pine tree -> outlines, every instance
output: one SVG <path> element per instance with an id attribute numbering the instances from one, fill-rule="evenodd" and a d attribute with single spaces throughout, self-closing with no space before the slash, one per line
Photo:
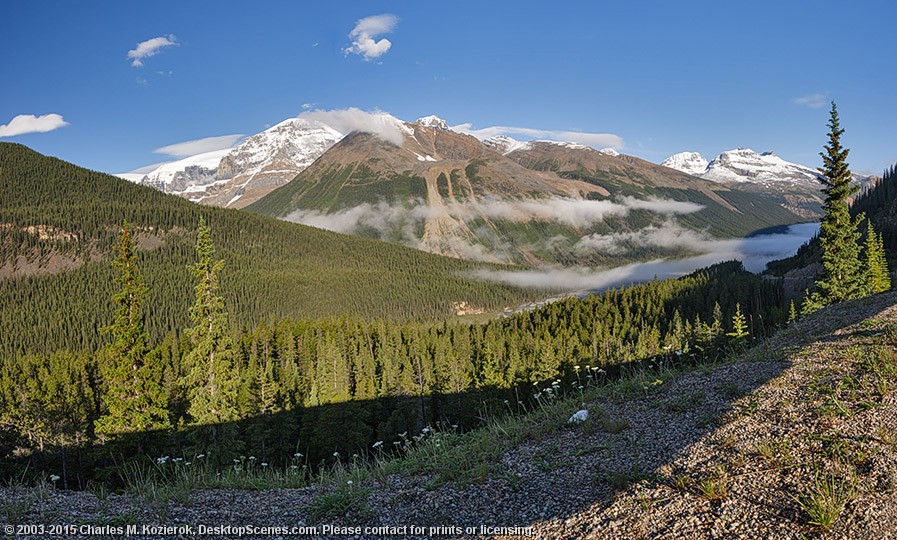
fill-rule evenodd
<path id="1" fill-rule="evenodd" d="M 868 224 L 864 247 L 865 278 L 864 282 L 866 294 L 875 294 L 888 291 L 891 287 L 891 283 L 881 235 L 876 235 L 870 219 Z"/>
<path id="2" fill-rule="evenodd" d="M 127 222 L 125 222 L 118 241 L 114 266 L 119 272 L 118 283 L 121 289 L 112 298 L 118 306 L 114 323 L 102 330 L 111 334 L 113 342 L 105 349 L 105 393 L 102 400 L 107 413 L 97 421 L 96 431 L 101 434 L 114 434 L 168 428 L 167 395 L 161 383 L 160 355 L 148 349 L 148 339 L 143 325 L 142 306 L 148 291 L 137 265 L 136 247 Z"/>
<path id="3" fill-rule="evenodd" d="M 825 307 L 818 293 L 810 293 L 809 290 L 805 290 L 805 297 L 801 304 L 801 308 L 800 312 L 801 316 L 807 316 Z"/>
<path id="4" fill-rule="evenodd" d="M 825 199 L 823 206 L 824 212 L 820 230 L 823 271 L 816 283 L 818 298 L 812 299 L 824 304 L 835 303 L 862 296 L 863 288 L 863 279 L 859 257 L 859 249 L 858 240 L 860 236 L 857 226 L 863 218 L 861 214 L 855 221 L 850 215 L 848 203 L 850 197 L 859 189 L 851 184 L 851 176 L 846 158 L 850 150 L 842 147 L 840 138 L 844 131 L 840 126 L 836 105 L 832 102 L 829 124 L 829 141 L 820 155 L 823 159 L 824 167 L 817 170 L 822 174 L 823 192 Z"/>
<path id="5" fill-rule="evenodd" d="M 732 324 L 733 330 L 725 335 L 731 338 L 731 342 L 733 349 L 738 350 L 742 349 L 744 346 L 749 333 L 747 329 L 747 323 L 745 318 L 740 309 L 740 302 L 736 306 L 736 311 L 732 319 Z"/>
<path id="6" fill-rule="evenodd" d="M 189 370 L 186 381 L 190 404 L 188 412 L 194 424 L 215 424 L 234 420 L 238 417 L 237 394 L 240 385 L 233 372 L 233 353 L 231 339 L 228 332 L 228 318 L 223 299 L 218 293 L 218 274 L 224 266 L 223 260 L 214 261 L 214 248 L 206 222 L 201 218 L 196 247 L 198 262 L 190 267 L 197 280 L 195 288 L 195 302 L 189 313 L 194 326 L 185 332 L 194 347 L 184 358 Z"/>

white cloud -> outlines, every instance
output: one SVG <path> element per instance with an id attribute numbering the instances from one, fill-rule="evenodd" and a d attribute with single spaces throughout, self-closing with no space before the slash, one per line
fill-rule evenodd
<path id="1" fill-rule="evenodd" d="M 225 149 L 233 147 L 243 134 L 235 134 L 224 136 L 210 137 L 177 143 L 157 148 L 153 152 L 155 153 L 169 155 L 175 157 L 185 157 L 208 152 Z"/>
<path id="2" fill-rule="evenodd" d="M 584 229 L 602 221 L 607 217 L 627 215 L 631 209 L 643 209 L 665 215 L 694 213 L 702 209 L 701 205 L 655 198 L 643 200 L 625 196 L 618 201 L 554 197 L 537 199 L 505 199 L 494 197 L 484 197 L 475 202 L 455 203 L 446 204 L 443 211 L 450 217 L 463 222 L 471 222 L 481 217 L 498 220 L 522 223 L 533 221 L 542 222 L 556 222 L 575 228 Z M 286 220 L 344 233 L 352 233 L 361 228 L 372 228 L 378 231 L 384 239 L 394 234 L 393 223 L 419 223 L 432 216 L 432 211 L 423 200 L 419 200 L 410 205 L 391 205 L 382 201 L 376 205 L 365 204 L 328 214 L 312 211 L 298 210 L 287 216 Z"/>
<path id="3" fill-rule="evenodd" d="M 157 169 L 161 166 L 167 163 L 171 163 L 168 160 L 163 162 L 159 162 L 143 166 L 122 174 L 135 174 L 144 175 L 149 173 Z"/>
<path id="4" fill-rule="evenodd" d="M 61 115 L 53 113 L 39 116 L 31 115 L 18 115 L 11 120 L 8 124 L 0 125 L 0 137 L 10 137 L 23 134 L 32 133 L 42 133 L 51 131 L 68 125 Z"/>
<path id="5" fill-rule="evenodd" d="M 344 54 L 360 54 L 367 60 L 375 59 L 383 55 L 391 48 L 392 44 L 387 38 L 375 39 L 383 34 L 392 32 L 398 23 L 399 18 L 391 14 L 383 14 L 364 18 L 357 21 L 356 25 L 348 36 L 353 40 L 350 46 L 343 49 Z"/>
<path id="6" fill-rule="evenodd" d="M 299 118 L 323 123 L 344 134 L 356 131 L 377 134 L 381 139 L 402 147 L 404 140 L 401 127 L 403 122 L 387 113 L 379 111 L 368 112 L 353 107 L 345 109 L 307 111 L 300 114 Z"/>
<path id="7" fill-rule="evenodd" d="M 470 122 L 450 127 L 455 131 L 473 136 L 481 140 L 500 135 L 521 135 L 535 139 L 544 139 L 559 142 L 574 142 L 587 145 L 597 149 L 610 148 L 617 150 L 624 148 L 624 140 L 616 134 L 545 130 L 531 128 L 511 126 L 493 126 L 474 130 Z"/>
<path id="8" fill-rule="evenodd" d="M 817 93 L 796 98 L 791 101 L 798 105 L 813 109 L 818 109 L 824 107 L 828 102 L 826 95 Z"/>
<path id="9" fill-rule="evenodd" d="M 132 60 L 131 66 L 135 67 L 143 67 L 143 59 L 156 55 L 162 48 L 178 45 L 176 36 L 169 34 L 170 35 L 156 37 L 142 42 L 138 42 L 134 50 L 128 50 L 127 57 Z"/>

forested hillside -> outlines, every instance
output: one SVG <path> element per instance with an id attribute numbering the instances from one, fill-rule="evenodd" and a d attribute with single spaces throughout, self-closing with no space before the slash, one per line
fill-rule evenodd
<path id="1" fill-rule="evenodd" d="M 169 331 L 185 327 L 193 287 L 187 265 L 192 261 L 195 232 L 201 216 L 210 224 L 213 240 L 227 268 L 222 274 L 223 293 L 235 324 L 253 327 L 264 320 L 346 314 L 362 317 L 440 318 L 452 314 L 457 301 L 488 310 L 514 306 L 534 297 L 535 293 L 464 277 L 481 265 L 430 255 L 403 247 L 340 235 L 253 214 L 201 206 L 109 175 L 93 172 L 37 153 L 19 144 L 0 143 L 0 329 L 0 358 L 62 349 L 95 351 L 101 343 L 98 329 L 110 322 L 114 277 L 109 255 L 124 221 L 128 220 L 140 246 L 140 266 L 146 278 L 149 293 L 146 325 L 152 339 L 159 341 Z"/>
<path id="2" fill-rule="evenodd" d="M 169 425 L 180 429 L 133 435 L 140 444 L 127 451 L 184 456 L 204 454 L 221 465 L 240 455 L 253 455 L 266 462 L 284 464 L 299 450 L 312 465 L 338 451 L 342 457 L 369 448 L 377 440 L 395 440 L 400 433 L 438 423 L 459 425 L 463 428 L 474 426 L 485 401 L 514 409 L 532 401 L 532 393 L 562 382 L 568 388 L 604 379 L 616 366 L 633 361 L 682 363 L 715 358 L 747 346 L 751 336 L 762 337 L 785 320 L 786 310 L 779 283 L 745 272 L 739 262 L 724 263 L 677 280 L 655 281 L 578 300 L 573 298 L 483 324 L 370 322 L 347 317 L 314 321 L 287 319 L 238 332 L 233 339 L 233 369 L 216 383 L 233 388 L 234 421 L 210 426 L 199 425 L 189 414 L 191 388 L 184 364 L 193 346 L 170 335 L 147 359 L 156 364 L 149 381 L 163 390 Z M 69 459 L 68 470 L 80 485 L 93 474 L 93 467 L 109 466 L 107 449 L 90 450 L 97 439 L 95 425 L 104 415 L 110 389 L 102 376 L 105 354 L 64 352 L 6 360 L 0 373 L 0 423 L 7 433 L 6 453 L 18 446 L 36 454 L 29 460 L 34 468 L 63 467 L 59 460 Z M 81 448 L 57 454 L 54 449 Z"/>
<path id="3" fill-rule="evenodd" d="M 851 206 L 850 210 L 853 217 L 863 213 L 872 223 L 875 231 L 881 233 L 883 240 L 883 245 L 889 259 L 891 270 L 897 268 L 897 164 L 883 173 L 881 181 L 873 187 L 858 195 Z M 769 272 L 775 275 L 782 276 L 789 271 L 806 267 L 820 260 L 820 249 L 818 237 L 800 248 L 795 256 L 777 261 L 770 262 L 768 266 Z"/>

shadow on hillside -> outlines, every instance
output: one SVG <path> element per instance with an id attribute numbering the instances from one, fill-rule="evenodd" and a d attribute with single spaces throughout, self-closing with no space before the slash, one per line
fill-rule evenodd
<path id="1" fill-rule="evenodd" d="M 55 475 L 61 478 L 54 484 L 57 488 L 84 490 L 92 483 L 101 482 L 112 488 L 122 488 L 125 482 L 122 473 L 130 462 L 148 463 L 159 458 L 193 463 L 200 454 L 206 467 L 223 470 L 234 466 L 234 460 L 281 469 L 299 463 L 314 468 L 350 461 L 355 456 L 371 456 L 376 442 L 382 441 L 385 450 L 420 435 L 425 428 L 465 432 L 482 425 L 483 419 L 508 414 L 522 414 L 539 406 L 533 394 L 550 387 L 555 380 L 561 380 L 561 394 L 576 393 L 579 384 L 601 385 L 616 380 L 635 369 L 655 366 L 653 357 L 638 361 L 606 366 L 592 377 L 574 373 L 535 384 L 521 384 L 511 388 L 485 388 L 456 393 L 388 397 L 327 404 L 259 415 L 233 422 L 202 426 L 183 426 L 178 429 L 131 433 L 103 443 L 91 442 L 80 445 L 32 447 L 0 462 L 0 477 L 7 480 Z M 26 447 L 27 434 L 18 434 L 18 441 L 7 431 L 0 431 L 8 441 L 1 441 L 6 448 Z M 696 358 L 669 355 L 667 365 L 694 363 Z"/>

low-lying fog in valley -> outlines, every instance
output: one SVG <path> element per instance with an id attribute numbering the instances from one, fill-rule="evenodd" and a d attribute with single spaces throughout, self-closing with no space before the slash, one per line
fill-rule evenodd
<path id="1" fill-rule="evenodd" d="M 689 245 L 695 249 L 705 251 L 704 255 L 675 260 L 658 260 L 621 266 L 609 269 L 567 268 L 536 269 L 519 271 L 481 271 L 477 274 L 482 278 L 525 287 L 544 288 L 571 291 L 595 291 L 626 284 L 651 280 L 655 277 L 661 279 L 681 276 L 715 263 L 734 259 L 742 261 L 747 271 L 758 272 L 763 271 L 768 262 L 793 255 L 801 245 L 813 238 L 819 231 L 819 223 L 804 223 L 789 226 L 785 232 L 733 239 L 717 240 L 701 240 L 695 232 L 685 230 L 695 243 Z"/>
<path id="2" fill-rule="evenodd" d="M 622 284 L 680 276 L 718 262 L 736 259 L 742 261 L 747 271 L 758 272 L 764 270 L 767 262 L 793 255 L 799 247 L 818 233 L 819 223 L 806 223 L 789 226 L 784 232 L 742 238 L 718 239 L 706 233 L 684 227 L 676 219 L 677 215 L 691 214 L 702 209 L 702 205 L 659 198 L 638 199 L 631 197 L 621 197 L 612 201 L 559 198 L 514 200 L 485 198 L 475 202 L 453 203 L 434 208 L 418 198 L 405 205 L 384 203 L 365 204 L 332 213 L 298 210 L 287 216 L 287 220 L 333 231 L 352 234 L 362 229 L 376 232 L 384 240 L 397 240 L 412 247 L 419 247 L 418 227 L 436 213 L 442 213 L 460 222 L 469 222 L 478 217 L 516 222 L 540 221 L 557 223 L 582 230 L 611 216 L 624 216 L 634 210 L 646 210 L 658 215 L 655 223 L 634 231 L 585 234 L 569 246 L 573 254 L 599 253 L 608 256 L 622 255 L 641 248 L 660 248 L 681 249 L 698 255 L 680 259 L 661 259 L 613 267 L 548 267 L 525 270 L 480 270 L 476 277 L 525 287 L 572 291 L 599 290 Z M 467 258 L 486 261 L 504 260 L 500 252 L 456 238 L 456 243 L 464 243 L 456 249 Z M 493 246 L 502 244 L 502 238 L 490 238 Z M 557 242 L 556 237 L 544 242 Z"/>

